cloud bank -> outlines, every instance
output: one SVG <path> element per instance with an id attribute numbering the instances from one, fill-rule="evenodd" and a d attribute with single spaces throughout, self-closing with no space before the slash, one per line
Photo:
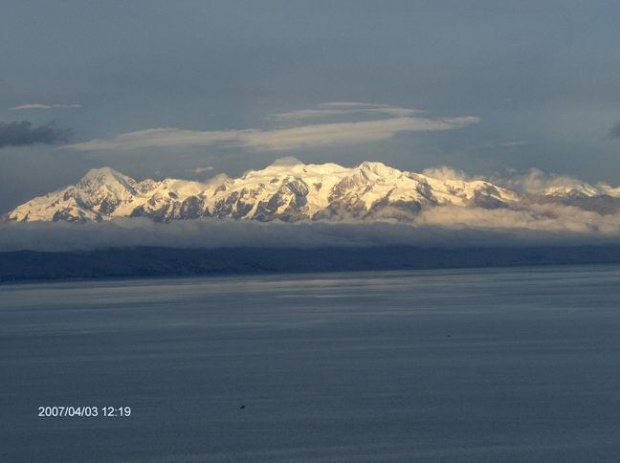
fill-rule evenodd
<path id="1" fill-rule="evenodd" d="M 620 215 L 605 216 L 571 207 L 541 205 L 536 211 L 517 211 L 474 209 L 451 207 L 436 208 L 423 212 L 415 225 L 380 222 L 371 223 L 281 222 L 251 222 L 215 219 L 192 220 L 158 223 L 145 218 L 120 219 L 110 222 L 78 224 L 59 222 L 0 222 L 0 251 L 32 250 L 45 251 L 85 250 L 118 247 L 153 246 L 179 248 L 266 247 L 275 248 L 357 247 L 398 245 L 464 248 L 473 247 L 554 245 L 620 244 Z"/>
<path id="2" fill-rule="evenodd" d="M 480 119 L 472 116 L 434 119 L 414 116 L 417 110 L 384 105 L 373 105 L 349 102 L 337 102 L 320 105 L 319 109 L 301 110 L 278 114 L 274 117 L 284 120 L 300 120 L 337 115 L 353 116 L 360 113 L 368 113 L 382 116 L 381 119 L 357 121 L 318 123 L 286 128 L 207 131 L 190 130 L 179 128 L 155 128 L 122 134 L 109 139 L 95 139 L 90 141 L 69 145 L 63 148 L 79 151 L 124 151 L 148 148 L 205 146 L 238 147 L 261 151 L 280 151 L 303 148 L 361 144 L 389 139 L 400 133 L 440 131 L 456 129 L 480 122 Z"/>
<path id="3" fill-rule="evenodd" d="M 66 142 L 71 134 L 70 130 L 60 128 L 53 122 L 38 126 L 34 126 L 30 121 L 20 121 L 18 122 L 0 123 L 0 149 L 10 146 L 18 147 L 39 144 L 53 144 Z"/>

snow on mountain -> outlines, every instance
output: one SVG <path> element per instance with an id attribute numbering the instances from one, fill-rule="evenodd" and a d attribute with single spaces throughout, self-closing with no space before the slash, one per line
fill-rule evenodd
<path id="1" fill-rule="evenodd" d="M 524 199 L 515 192 L 484 180 L 469 180 L 402 171 L 377 162 L 365 162 L 356 167 L 348 168 L 335 164 L 304 164 L 291 157 L 260 170 L 250 171 L 235 180 L 220 174 L 205 183 L 175 179 L 137 181 L 110 168 L 91 169 L 78 183 L 33 199 L 10 212 L 7 218 L 17 221 L 67 221 L 71 222 L 104 221 L 116 218 L 144 216 L 157 221 L 211 217 L 266 221 L 279 220 L 290 222 L 305 220 L 386 220 L 413 221 L 422 209 L 446 205 L 487 208 L 517 207 Z M 615 190 L 609 186 L 605 192 L 585 184 L 579 193 L 583 198 L 604 195 Z M 545 194 L 551 196 L 575 196 L 574 188 L 569 191 L 556 189 Z"/>
<path id="2" fill-rule="evenodd" d="M 577 184 L 568 186 L 553 186 L 549 187 L 544 190 L 544 195 L 548 196 L 565 197 L 569 196 L 576 197 L 592 197 L 604 195 L 604 191 L 596 187 L 586 183 Z"/>

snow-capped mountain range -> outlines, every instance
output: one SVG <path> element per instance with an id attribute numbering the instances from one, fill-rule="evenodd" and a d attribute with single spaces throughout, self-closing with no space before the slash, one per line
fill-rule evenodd
<path id="1" fill-rule="evenodd" d="M 350 169 L 333 163 L 315 165 L 288 161 L 275 163 L 262 170 L 250 171 L 238 178 L 229 178 L 224 175 L 216 176 L 204 183 L 175 179 L 137 181 L 110 168 L 92 169 L 77 183 L 29 201 L 8 213 L 7 219 L 17 221 L 66 221 L 71 222 L 108 221 L 116 218 L 145 216 L 161 222 L 209 217 L 267 221 L 279 220 L 289 222 L 304 220 L 353 221 L 395 220 L 412 222 L 420 212 L 428 208 L 450 205 L 468 208 L 523 208 L 524 204 L 558 202 L 592 210 L 603 209 L 608 212 L 620 211 L 620 189 L 604 189 L 587 184 L 565 187 L 554 186 L 536 195 L 521 193 L 481 179 L 469 180 L 438 175 L 401 171 L 378 162 L 366 162 Z"/>

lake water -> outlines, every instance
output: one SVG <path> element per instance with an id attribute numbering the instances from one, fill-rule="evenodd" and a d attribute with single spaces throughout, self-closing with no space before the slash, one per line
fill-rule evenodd
<path id="1" fill-rule="evenodd" d="M 620 266 L 614 266 L 369 273 L 9 285 L 0 285 L 0 462 L 204 462 L 608 462 L 620 461 Z M 38 417 L 38 406 L 98 406 L 100 417 Z M 130 417 L 101 417 L 105 407 L 131 406 Z"/>

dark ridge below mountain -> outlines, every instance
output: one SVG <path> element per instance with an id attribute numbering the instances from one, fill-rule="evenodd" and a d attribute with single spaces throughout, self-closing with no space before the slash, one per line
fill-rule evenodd
<path id="1" fill-rule="evenodd" d="M 446 269 L 485 267 L 536 266 L 544 265 L 620 264 L 620 246 L 529 247 L 463 248 L 425 248 L 406 246 L 387 246 L 383 247 L 304 249 L 294 248 L 248 248 L 180 249 L 149 247 L 116 248 L 74 252 L 50 252 L 20 251 L 0 253 L 0 282 L 21 282 L 28 281 L 174 277 L 257 274 L 399 270 Z"/>

